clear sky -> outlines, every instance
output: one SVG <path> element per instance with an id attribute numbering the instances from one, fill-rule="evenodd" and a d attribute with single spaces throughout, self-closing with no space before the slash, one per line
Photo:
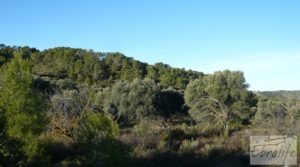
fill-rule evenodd
<path id="1" fill-rule="evenodd" d="M 244 71 L 246 79 L 249 84 L 251 90 L 300 90 L 300 0 L 294 0 L 155 0 L 16 0 L 1 0 L 0 7 L 0 43 L 8 45 L 24 45 L 44 49 L 59 46 L 77 47 L 99 51 L 117 51 L 141 61 L 149 63 L 163 62 L 172 66 L 177 67 L 196 70 L 210 73 L 214 71 L 227 69 Z"/>

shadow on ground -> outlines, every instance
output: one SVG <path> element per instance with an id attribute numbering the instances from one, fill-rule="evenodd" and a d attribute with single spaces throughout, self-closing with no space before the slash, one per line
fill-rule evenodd
<path id="1" fill-rule="evenodd" d="M 197 166 L 214 167 L 239 167 L 250 166 L 249 163 L 249 156 L 237 151 L 233 152 L 233 151 L 228 152 L 227 150 L 225 154 L 225 152 L 221 150 L 218 150 L 211 152 L 209 156 L 205 157 L 203 157 L 193 154 L 181 154 L 181 155 L 174 153 L 166 153 L 153 155 L 151 158 L 140 159 L 136 159 L 134 165 L 134 166 L 153 167 L 165 167 L 169 166 L 174 167 L 193 167 Z"/>

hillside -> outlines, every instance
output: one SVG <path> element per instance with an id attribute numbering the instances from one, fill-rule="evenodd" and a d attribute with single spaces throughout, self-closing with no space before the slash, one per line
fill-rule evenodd
<path id="1" fill-rule="evenodd" d="M 158 63 L 151 65 L 135 60 L 120 53 L 107 53 L 95 52 L 91 50 L 87 50 L 75 48 L 61 47 L 43 50 L 42 52 L 34 48 L 26 47 L 13 47 L 2 45 L 0 47 L 0 65 L 3 64 L 13 58 L 13 53 L 17 51 L 22 53 L 24 58 L 28 58 L 32 60 L 34 65 L 33 70 L 35 75 L 42 78 L 50 80 L 70 80 L 73 82 L 84 84 L 94 84 L 107 86 L 116 81 L 117 80 L 131 81 L 137 78 L 141 79 L 148 78 L 160 83 L 164 86 L 168 87 L 172 87 L 176 89 L 184 89 L 190 80 L 198 78 L 203 76 L 203 73 L 194 71 L 176 68 L 173 68 L 166 64 Z"/>

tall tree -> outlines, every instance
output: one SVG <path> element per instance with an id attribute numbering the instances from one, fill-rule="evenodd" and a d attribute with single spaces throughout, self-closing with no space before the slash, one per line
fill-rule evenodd
<path id="1" fill-rule="evenodd" d="M 4 126 L 5 132 L 9 137 L 21 140 L 24 143 L 21 149 L 22 149 L 30 159 L 34 156 L 37 150 L 37 146 L 38 142 L 37 138 L 44 128 L 46 115 L 45 114 L 45 104 L 43 100 L 42 96 L 34 87 L 34 79 L 32 73 L 32 66 L 30 62 L 22 58 L 22 54 L 17 54 L 9 63 L 5 65 L 1 71 L 0 94 L 0 103 L 1 113 L 6 121 Z"/>

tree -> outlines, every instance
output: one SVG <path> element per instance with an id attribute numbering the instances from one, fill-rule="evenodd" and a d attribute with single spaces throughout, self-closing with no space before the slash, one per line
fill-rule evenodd
<path id="1" fill-rule="evenodd" d="M 17 54 L 9 63 L 5 65 L 1 71 L 0 94 L 0 112 L 1 118 L 5 120 L 4 129 L 4 133 L 10 138 L 22 141 L 23 144 L 21 148 L 29 158 L 29 162 L 37 153 L 38 137 L 42 131 L 45 126 L 46 121 L 45 108 L 46 110 L 45 102 L 43 96 L 38 92 L 34 86 L 34 79 L 32 73 L 32 66 L 30 61 L 22 59 L 22 54 Z"/>
<path id="2" fill-rule="evenodd" d="M 85 112 L 79 122 L 79 125 L 76 130 L 76 139 L 78 146 L 81 150 L 81 154 L 79 155 L 80 163 L 84 166 L 96 167 L 101 166 L 124 166 L 124 162 L 125 162 L 129 153 L 127 149 L 125 148 L 123 144 L 118 141 L 119 131 L 118 124 L 110 118 L 103 114 L 97 113 L 90 111 Z"/>
<path id="3" fill-rule="evenodd" d="M 110 114 L 116 119 L 120 121 L 123 119 L 123 123 L 128 123 L 127 121 L 131 122 L 136 122 L 145 117 L 151 116 L 157 114 L 157 111 L 155 107 L 155 98 L 159 92 L 159 88 L 154 81 L 148 79 L 144 80 L 135 79 L 132 83 L 120 81 L 115 84 L 111 89 L 110 93 L 106 99 L 105 107 L 105 111 Z"/>
<path id="4" fill-rule="evenodd" d="M 159 111 L 159 115 L 163 117 L 164 119 L 168 119 L 171 118 L 172 115 L 179 114 L 186 114 L 186 111 L 184 111 L 184 101 L 183 94 L 180 92 L 172 88 L 167 88 L 169 89 L 164 89 L 160 90 L 158 98 L 156 100 L 156 107 Z"/>
<path id="5" fill-rule="evenodd" d="M 283 98 L 269 98 L 261 97 L 258 103 L 258 107 L 257 112 L 256 112 L 254 121 L 256 125 L 260 127 L 267 128 L 280 135 L 298 135 L 300 128 L 300 122 L 299 124 L 300 116 L 300 102 L 299 98 L 290 96 L 286 96 Z"/>
<path id="6" fill-rule="evenodd" d="M 147 67 L 147 78 L 148 78 L 155 81 L 156 82 L 160 81 L 159 80 L 159 76 L 157 68 L 153 67 L 155 66 L 150 65 L 148 66 Z"/>
<path id="7" fill-rule="evenodd" d="M 84 113 L 90 110 L 89 97 L 89 93 L 90 93 L 88 89 L 83 89 L 83 87 L 80 91 L 74 90 L 65 90 L 61 92 L 58 92 L 52 96 L 51 95 L 50 102 L 50 106 L 49 115 L 50 121 L 49 128 L 51 133 L 53 137 L 57 136 L 64 139 L 66 141 L 75 142 L 75 132 Z"/>
<path id="8" fill-rule="evenodd" d="M 190 82 L 186 89 L 184 98 L 186 103 L 190 108 L 189 113 L 197 122 L 206 124 L 208 126 L 215 126 L 222 131 L 223 136 L 227 136 L 232 124 L 237 122 L 241 122 L 249 117 L 253 111 L 253 107 L 255 107 L 257 102 L 253 93 L 247 90 L 248 85 L 246 83 L 242 72 L 237 71 L 233 72 L 228 70 L 221 72 L 216 72 L 212 75 L 208 75 Z"/>

